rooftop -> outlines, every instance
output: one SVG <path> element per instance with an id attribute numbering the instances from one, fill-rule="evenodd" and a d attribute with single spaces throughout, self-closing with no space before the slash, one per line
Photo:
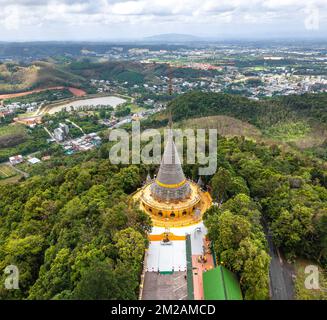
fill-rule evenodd
<path id="1" fill-rule="evenodd" d="M 205 300 L 242 300 L 242 294 L 240 288 L 239 283 L 235 274 L 234 274 L 223 266 L 219 266 L 215 268 L 207 271 L 203 273 L 203 280 L 204 296 Z"/>

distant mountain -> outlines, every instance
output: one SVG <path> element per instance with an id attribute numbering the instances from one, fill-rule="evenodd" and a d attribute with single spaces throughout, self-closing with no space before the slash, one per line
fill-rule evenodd
<path id="1" fill-rule="evenodd" d="M 172 42 L 189 42 L 200 41 L 203 39 L 202 38 L 195 36 L 187 34 L 180 34 L 170 33 L 168 34 L 163 34 L 155 35 L 143 38 L 143 40 L 147 41 L 156 42 L 165 42 L 163 43 Z"/>

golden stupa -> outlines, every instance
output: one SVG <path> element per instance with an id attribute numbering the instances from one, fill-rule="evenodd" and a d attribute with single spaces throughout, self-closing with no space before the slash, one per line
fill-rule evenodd
<path id="1" fill-rule="evenodd" d="M 212 202 L 210 194 L 201 189 L 201 185 L 185 178 L 176 146 L 174 142 L 171 124 L 168 133 L 168 139 L 161 161 L 160 167 L 156 177 L 153 181 L 149 176 L 144 186 L 135 193 L 133 197 L 134 201 L 139 201 L 141 210 L 145 211 L 151 216 L 154 226 L 169 227 L 180 227 L 194 224 L 202 220 L 203 213 L 211 206 Z"/>

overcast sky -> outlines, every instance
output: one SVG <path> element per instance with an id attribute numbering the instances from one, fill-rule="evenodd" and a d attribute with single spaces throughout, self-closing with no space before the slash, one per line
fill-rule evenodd
<path id="1" fill-rule="evenodd" d="M 0 41 L 51 40 L 92 40 L 135 39 L 157 34 L 168 33 L 179 33 L 226 39 L 233 38 L 268 38 L 274 37 L 285 38 L 327 38 L 327 0 L 179 0 L 25 0 L 0 0 Z"/>

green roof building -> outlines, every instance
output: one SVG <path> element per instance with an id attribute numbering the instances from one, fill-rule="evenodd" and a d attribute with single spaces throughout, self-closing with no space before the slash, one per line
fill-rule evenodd
<path id="1" fill-rule="evenodd" d="M 215 268 L 207 271 L 203 273 L 203 278 L 204 300 L 242 300 L 242 295 L 239 283 L 236 275 L 221 265 Z"/>

